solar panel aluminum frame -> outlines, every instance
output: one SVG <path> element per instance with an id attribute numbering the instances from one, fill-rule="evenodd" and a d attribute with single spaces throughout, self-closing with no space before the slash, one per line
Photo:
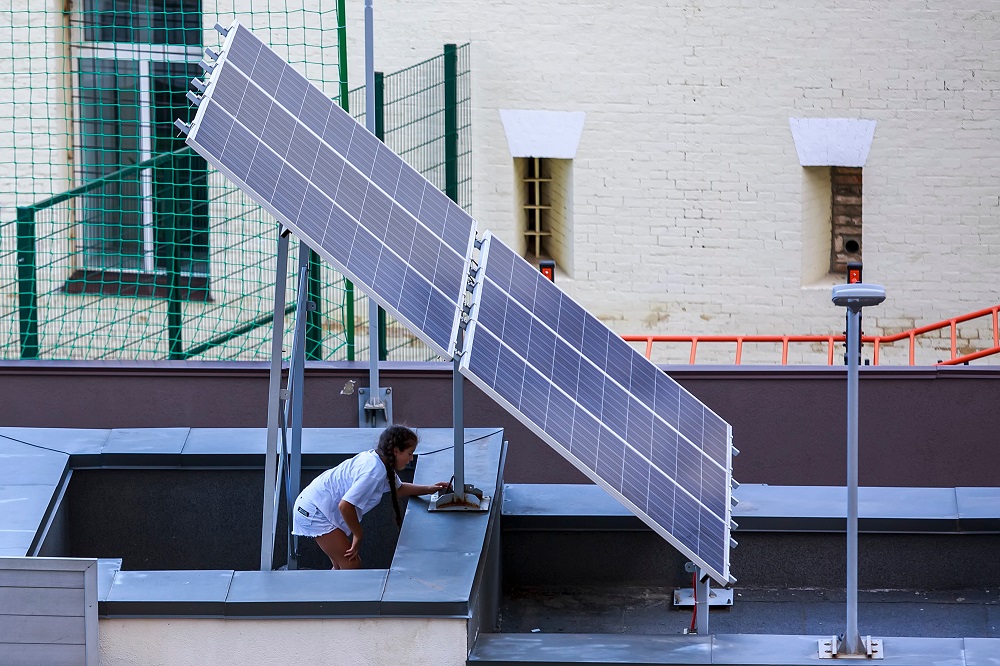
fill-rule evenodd
<path id="1" fill-rule="evenodd" d="M 460 373 L 510 413 L 537 436 L 544 441 L 588 478 L 601 487 L 653 530 L 693 562 L 706 574 L 721 585 L 728 586 L 734 584 L 737 579 L 730 574 L 730 546 L 732 519 L 732 491 L 731 474 L 732 452 L 732 426 L 727 423 L 727 436 L 728 448 L 726 473 L 724 530 L 727 542 L 723 548 L 723 570 L 716 569 L 676 537 L 658 524 L 655 520 L 616 490 L 550 435 L 492 388 L 469 368 L 470 355 L 474 349 L 480 298 L 484 282 L 482 276 L 489 260 L 489 246 L 493 236 L 490 231 L 485 231 L 480 248 L 480 261 L 471 299 L 472 303 L 465 332 L 464 343 L 460 356 Z M 551 384 L 554 389 L 562 391 L 557 385 Z M 531 367 L 525 359 L 526 367 Z"/>
<path id="2" fill-rule="evenodd" d="M 207 78 L 207 85 L 185 141 L 199 152 L 207 160 L 242 190 L 251 195 L 254 200 L 283 225 L 292 231 L 300 239 L 305 238 L 299 226 L 276 209 L 270 202 L 252 196 L 256 191 L 224 165 L 210 155 L 198 138 L 202 118 L 213 104 L 212 95 L 215 84 L 229 64 L 226 59 L 227 50 L 240 30 L 248 30 L 235 20 L 227 33 L 214 68 Z M 360 287 L 384 309 L 404 325 L 439 355 L 448 360 L 453 359 L 467 293 L 464 283 L 455 305 L 450 338 L 450 348 L 446 349 L 428 336 L 404 314 L 377 295 L 372 287 L 321 247 L 310 246 L 345 276 Z M 463 259 L 463 275 L 468 275 L 469 267 L 475 240 L 475 225 L 474 222 Z M 344 160 L 345 165 L 355 168 L 340 152 L 325 144 L 336 154 Z M 220 106 L 218 110 L 233 119 L 231 114 Z M 364 228 L 361 222 L 348 214 L 360 228 Z M 249 78 L 248 74 L 233 65 L 237 71 Z M 264 48 L 271 48 L 268 44 L 262 43 Z M 431 282 L 431 289 L 438 288 Z M 273 103 L 280 104 L 275 98 Z M 359 129 L 368 130 L 359 125 Z M 371 186 L 378 187 L 374 182 Z"/>

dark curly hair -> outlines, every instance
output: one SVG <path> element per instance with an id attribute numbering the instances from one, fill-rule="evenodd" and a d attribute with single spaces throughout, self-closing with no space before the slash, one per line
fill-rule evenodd
<path id="1" fill-rule="evenodd" d="M 377 450 L 386 467 L 386 475 L 389 485 L 397 526 L 402 526 L 402 516 L 398 501 L 395 470 L 396 452 L 408 450 L 415 447 L 418 442 L 418 437 L 414 431 L 402 425 L 390 425 L 380 434 Z"/>

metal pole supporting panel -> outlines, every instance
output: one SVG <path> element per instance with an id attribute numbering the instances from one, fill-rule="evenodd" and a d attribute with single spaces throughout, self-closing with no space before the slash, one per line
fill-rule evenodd
<path id="1" fill-rule="evenodd" d="M 281 407 L 280 388 L 286 281 L 287 277 L 288 235 L 284 228 L 279 228 L 279 236 L 277 245 L 274 308 L 272 328 L 271 362 L 269 376 L 267 429 L 262 530 L 261 541 L 261 571 L 268 571 L 272 569 L 275 529 L 275 499 L 277 479 L 277 452 L 278 418 Z"/>
<path id="2" fill-rule="evenodd" d="M 456 355 L 453 361 L 453 431 L 454 453 L 454 480 L 453 485 L 454 493 L 461 499 L 465 499 L 464 460 L 464 404 L 463 377 L 459 370 L 460 358 Z"/>
<path id="3" fill-rule="evenodd" d="M 365 0 L 364 18 L 365 30 L 365 42 L 366 128 L 374 134 L 376 129 L 374 60 L 373 35 L 373 5 L 372 0 Z M 369 371 L 370 375 L 369 390 L 369 399 L 375 406 L 380 400 L 381 394 L 379 384 L 379 353 L 378 312 L 379 308 L 377 303 L 369 294 Z M 378 419 L 373 417 L 371 423 L 373 427 L 377 425 Z"/>
<path id="4" fill-rule="evenodd" d="M 847 337 L 848 351 L 847 420 L 847 554 L 847 609 L 846 616 L 845 651 L 849 654 L 858 654 L 861 650 L 857 616 L 858 588 L 858 446 L 858 379 L 860 346 L 858 342 L 857 334 L 860 324 L 860 309 L 849 308 Z"/>
<path id="5" fill-rule="evenodd" d="M 846 337 L 847 335 L 847 477 L 846 570 L 846 630 L 842 641 L 838 641 L 837 637 L 819 642 L 819 658 L 853 657 L 884 658 L 881 641 L 869 637 L 863 642 L 858 627 L 858 467 L 859 463 L 858 426 L 860 343 L 860 323 L 862 307 L 878 305 L 885 299 L 884 287 L 859 282 L 834 286 L 832 294 L 833 304 L 848 308 Z"/>
<path id="6" fill-rule="evenodd" d="M 289 445 L 288 484 L 286 496 L 287 531 L 287 568 L 292 571 L 298 567 L 294 543 L 295 539 L 291 533 L 293 517 L 293 505 L 300 490 L 302 425 L 303 413 L 304 364 L 306 349 L 306 330 L 308 322 L 308 313 L 313 305 L 308 299 L 309 266 L 311 252 L 307 245 L 300 241 L 298 295 L 293 347 L 289 373 L 291 437 Z"/>

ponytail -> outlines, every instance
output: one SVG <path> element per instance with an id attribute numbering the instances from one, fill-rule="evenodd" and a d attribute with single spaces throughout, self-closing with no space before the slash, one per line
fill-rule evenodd
<path id="1" fill-rule="evenodd" d="M 405 450 L 417 444 L 417 435 L 410 429 L 400 425 L 390 425 L 380 434 L 377 450 L 386 467 L 386 475 L 390 490 L 397 527 L 402 525 L 402 516 L 398 501 L 395 470 L 396 450 Z"/>

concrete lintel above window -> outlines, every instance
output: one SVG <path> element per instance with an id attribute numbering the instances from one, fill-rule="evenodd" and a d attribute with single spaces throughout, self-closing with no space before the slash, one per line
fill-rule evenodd
<path id="1" fill-rule="evenodd" d="M 800 163 L 804 167 L 826 166 L 841 167 L 863 167 L 867 159 L 873 138 L 876 125 L 876 120 L 837 118 L 790 118 L 791 131 Z"/>
<path id="2" fill-rule="evenodd" d="M 582 112 L 562 112 L 535 110 L 508 110 L 500 109 L 500 114 L 512 158 L 532 158 L 574 159 L 581 136 L 586 114 Z"/>

